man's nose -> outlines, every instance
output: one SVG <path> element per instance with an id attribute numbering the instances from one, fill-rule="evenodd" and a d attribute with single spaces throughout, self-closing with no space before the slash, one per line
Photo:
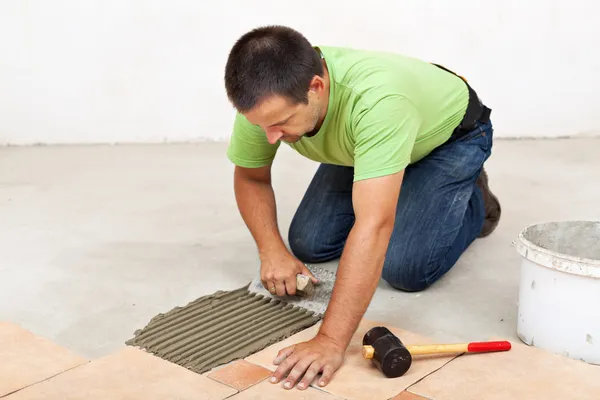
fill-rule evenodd
<path id="1" fill-rule="evenodd" d="M 283 133 L 281 129 L 277 128 L 268 128 L 266 131 L 266 135 L 268 140 L 270 144 L 275 144 L 283 135 Z"/>

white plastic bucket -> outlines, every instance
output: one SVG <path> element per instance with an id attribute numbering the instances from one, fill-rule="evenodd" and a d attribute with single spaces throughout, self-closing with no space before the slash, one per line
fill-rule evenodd
<path id="1" fill-rule="evenodd" d="M 517 243 L 517 250 L 522 256 L 518 308 L 517 334 L 524 343 L 575 359 L 600 365 L 600 221 L 566 221 L 543 223 L 527 227 L 520 233 Z"/>

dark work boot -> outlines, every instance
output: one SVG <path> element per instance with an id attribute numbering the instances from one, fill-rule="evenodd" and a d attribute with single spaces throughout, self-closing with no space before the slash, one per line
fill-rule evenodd
<path id="1" fill-rule="evenodd" d="M 498 199 L 490 190 L 488 184 L 488 176 L 483 168 L 476 182 L 477 186 L 481 189 L 483 195 L 485 211 L 485 218 L 482 230 L 479 237 L 486 237 L 494 231 L 499 222 L 501 214 L 501 207 Z"/>

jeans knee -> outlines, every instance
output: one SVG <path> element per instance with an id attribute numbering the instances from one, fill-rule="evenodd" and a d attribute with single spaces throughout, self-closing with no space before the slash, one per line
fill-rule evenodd
<path id="1" fill-rule="evenodd" d="M 338 258 L 342 251 L 344 242 L 332 241 L 328 234 L 320 231 L 307 229 L 302 225 L 295 223 L 291 224 L 288 236 L 288 241 L 292 254 L 297 258 L 304 263 L 317 263 L 329 261 Z"/>
<path id="2" fill-rule="evenodd" d="M 398 277 L 385 277 L 384 275 L 384 280 L 394 288 L 401 291 L 410 293 L 423 291 L 431 285 L 425 280 L 403 279 L 398 279 Z"/>
<path id="3" fill-rule="evenodd" d="M 297 258 L 304 263 L 312 263 L 316 262 L 316 256 L 314 246 L 311 239 L 305 235 L 299 234 L 290 230 L 288 240 L 291 252 Z"/>
<path id="4" fill-rule="evenodd" d="M 418 292 L 427 289 L 431 284 L 429 277 L 430 266 L 423 260 L 414 260 L 411 262 L 397 262 L 386 260 L 382 273 L 382 278 L 395 289 L 407 292 Z"/>

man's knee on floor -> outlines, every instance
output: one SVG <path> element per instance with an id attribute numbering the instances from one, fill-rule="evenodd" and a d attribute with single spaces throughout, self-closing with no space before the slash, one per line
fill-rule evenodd
<path id="1" fill-rule="evenodd" d="M 290 232 L 288 239 L 289 244 L 292 254 L 297 258 L 304 263 L 312 263 L 317 262 L 317 256 L 315 251 L 314 240 L 304 235 L 293 234 L 290 230 Z"/>
<path id="2" fill-rule="evenodd" d="M 289 228 L 288 235 L 288 241 L 290 249 L 293 255 L 301 261 L 305 263 L 314 262 L 311 260 L 313 255 L 311 247 L 313 247 L 311 242 L 314 242 L 314 238 L 308 232 L 305 225 L 298 222 L 304 220 L 295 215 Z"/>
<path id="3" fill-rule="evenodd" d="M 316 242 L 315 234 L 294 220 L 290 227 L 288 235 L 288 241 L 292 254 L 302 262 L 305 263 L 316 263 L 321 261 L 322 256 Z"/>
<path id="4" fill-rule="evenodd" d="M 426 289 L 433 283 L 428 280 L 430 268 L 425 261 L 418 261 L 416 260 L 410 263 L 403 263 L 386 260 L 382 273 L 382 278 L 393 287 L 396 289 L 407 292 L 418 292 Z"/>
<path id="5" fill-rule="evenodd" d="M 291 225 L 288 236 L 288 240 L 291 251 L 294 256 L 304 263 L 318 263 L 332 260 L 339 257 L 343 244 L 330 243 L 323 240 L 328 236 L 303 229 L 296 229 L 302 227 Z"/>

